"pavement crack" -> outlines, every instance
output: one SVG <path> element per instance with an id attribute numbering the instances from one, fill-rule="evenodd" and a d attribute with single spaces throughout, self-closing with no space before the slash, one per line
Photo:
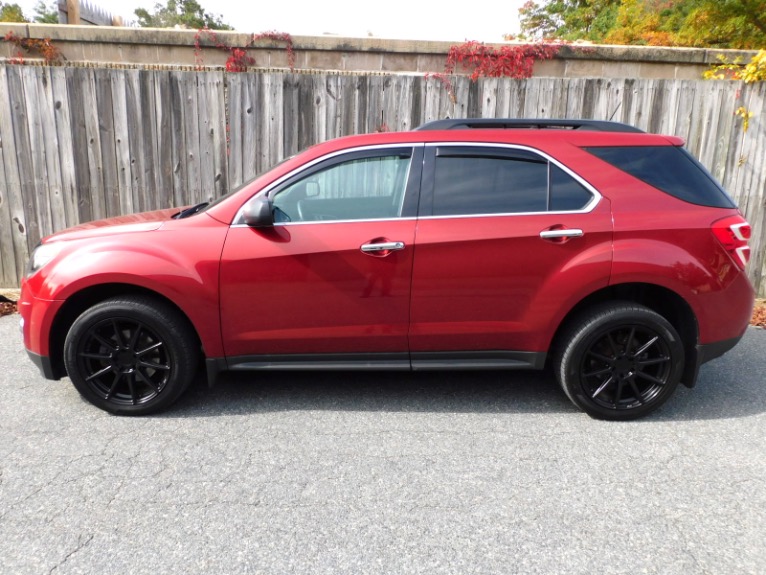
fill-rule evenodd
<path id="1" fill-rule="evenodd" d="M 78 537 L 78 542 L 77 547 L 67 554 L 62 561 L 52 567 L 49 571 L 49 575 L 50 575 L 60 567 L 64 565 L 70 558 L 90 544 L 94 537 L 93 533 L 88 535 L 84 537 L 82 535 Z"/>

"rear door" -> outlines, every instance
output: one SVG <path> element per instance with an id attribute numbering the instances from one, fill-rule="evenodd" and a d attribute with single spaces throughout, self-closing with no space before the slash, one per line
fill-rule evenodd
<path id="1" fill-rule="evenodd" d="M 608 284 L 611 261 L 612 220 L 608 201 L 578 176 L 549 157 L 537 151 L 511 146 L 470 145 L 435 145 L 426 147 L 421 206 L 413 274 L 410 344 L 413 368 L 457 366 L 540 367 L 552 335 L 565 312 L 587 294 Z"/>

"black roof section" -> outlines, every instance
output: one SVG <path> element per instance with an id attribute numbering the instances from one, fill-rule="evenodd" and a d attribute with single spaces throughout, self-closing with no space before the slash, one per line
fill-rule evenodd
<path id="1" fill-rule="evenodd" d="M 606 132 L 616 132 L 645 133 L 634 126 L 618 122 L 583 119 L 520 119 L 486 118 L 469 118 L 467 119 L 445 119 L 428 122 L 415 129 L 417 131 L 430 130 L 481 129 L 560 129 L 583 130 Z"/>

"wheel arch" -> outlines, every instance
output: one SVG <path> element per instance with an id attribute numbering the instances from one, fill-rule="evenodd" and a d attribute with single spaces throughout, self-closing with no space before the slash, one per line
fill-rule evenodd
<path id="1" fill-rule="evenodd" d="M 663 316 L 675 328 L 682 340 L 686 359 L 682 383 L 688 387 L 693 387 L 696 381 L 698 367 L 697 354 L 697 346 L 699 339 L 699 327 L 695 313 L 687 301 L 676 292 L 661 285 L 635 282 L 611 285 L 592 293 L 577 303 L 566 315 L 557 328 L 552 341 L 551 350 L 561 345 L 561 337 L 571 321 L 593 305 L 610 301 L 624 301 L 640 304 Z"/>
<path id="2" fill-rule="evenodd" d="M 109 283 L 86 287 L 68 297 L 56 314 L 49 333 L 49 353 L 51 365 L 55 375 L 60 378 L 66 375 L 63 356 L 64 344 L 67 334 L 75 320 L 87 309 L 109 298 L 128 295 L 143 295 L 161 301 L 177 310 L 186 320 L 193 335 L 202 348 L 202 340 L 194 324 L 186 313 L 173 300 L 154 290 L 133 284 L 117 283 Z"/>

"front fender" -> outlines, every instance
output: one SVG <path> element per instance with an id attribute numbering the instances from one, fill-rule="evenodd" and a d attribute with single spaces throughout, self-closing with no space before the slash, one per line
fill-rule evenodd
<path id="1" fill-rule="evenodd" d="M 101 286 L 120 284 L 137 287 L 154 292 L 172 301 L 189 319 L 198 333 L 207 355 L 218 356 L 223 354 L 220 325 L 218 280 L 221 250 L 229 227 L 216 223 L 212 225 L 170 227 L 150 232 L 92 238 L 67 242 L 55 260 L 25 281 L 26 287 L 37 301 L 63 302 L 84 291 Z M 54 316 L 61 309 L 61 305 L 47 305 L 47 316 L 39 319 L 44 332 L 54 324 Z M 41 343 L 49 339 L 49 334 L 41 333 Z M 209 222 L 215 222 L 210 218 L 204 218 Z"/>

